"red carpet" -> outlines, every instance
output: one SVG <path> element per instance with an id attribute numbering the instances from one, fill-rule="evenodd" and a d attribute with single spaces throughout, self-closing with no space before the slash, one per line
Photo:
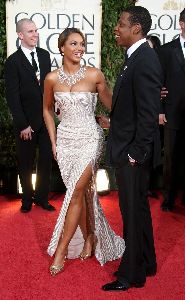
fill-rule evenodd
<path id="1" fill-rule="evenodd" d="M 160 211 L 160 203 L 162 199 L 150 199 L 153 221 L 156 249 L 158 261 L 158 272 L 156 276 L 148 279 L 144 288 L 136 289 L 130 289 L 126 292 L 104 292 L 100 289 L 103 284 L 113 280 L 112 273 L 117 269 L 118 261 L 108 263 L 103 267 L 93 258 L 83 262 L 79 260 L 67 260 L 65 267 L 65 271 L 56 277 L 52 278 L 48 272 L 48 268 L 52 261 L 46 253 L 47 246 L 62 202 L 63 196 L 51 196 L 51 202 L 58 210 L 51 213 L 35 206 L 30 213 L 26 214 L 19 213 L 20 200 L 1 196 L 0 201 L 0 220 L 1 236 L 0 240 L 1 244 L 0 249 L 0 298 L 4 300 L 99 300 L 117 300 L 121 299 L 130 300 L 161 300 L 165 299 L 169 300 L 176 299 L 181 300 L 185 299 L 185 207 L 178 204 L 176 210 L 172 213 L 165 213 Z M 101 202 L 107 217 L 111 225 L 116 232 L 121 235 L 122 229 L 116 192 L 113 192 L 108 196 L 101 197 Z"/>

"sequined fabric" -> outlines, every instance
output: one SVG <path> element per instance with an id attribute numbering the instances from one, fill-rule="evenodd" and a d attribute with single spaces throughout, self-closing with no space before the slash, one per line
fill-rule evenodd
<path id="1" fill-rule="evenodd" d="M 60 237 L 62 233 L 66 215 L 72 195 L 75 189 L 76 184 L 86 168 L 90 164 L 92 168 L 93 177 L 86 192 L 86 199 L 87 205 L 90 211 L 90 221 L 97 239 L 95 255 L 101 266 L 108 261 L 114 260 L 122 256 L 125 248 L 125 244 L 123 239 L 115 234 L 109 225 L 105 217 L 99 201 L 95 186 L 95 174 L 97 169 L 98 161 L 102 152 L 103 143 L 104 141 L 102 128 L 96 122 L 94 114 L 97 101 L 97 94 L 88 92 L 55 92 L 55 98 L 57 107 L 60 111 L 60 123 L 57 129 L 57 159 L 63 181 L 67 189 L 63 204 L 58 217 L 50 243 L 48 249 L 48 253 L 52 256 L 55 252 Z M 68 258 L 74 258 L 78 257 L 83 248 L 84 240 L 79 225 L 68 247 Z"/>
<path id="2" fill-rule="evenodd" d="M 58 78 L 60 83 L 62 84 L 64 83 L 71 87 L 72 85 L 76 84 L 77 81 L 79 81 L 85 77 L 85 73 L 86 69 L 84 66 L 81 66 L 79 70 L 74 74 L 70 75 L 65 73 L 63 69 L 63 64 L 60 69 L 58 71 Z"/>

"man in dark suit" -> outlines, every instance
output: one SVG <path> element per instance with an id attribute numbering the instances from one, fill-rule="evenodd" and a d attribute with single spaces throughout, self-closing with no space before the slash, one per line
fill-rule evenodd
<path id="1" fill-rule="evenodd" d="M 179 22 L 181 29 L 181 35 L 176 39 L 162 46 L 159 51 L 159 55 L 164 74 L 164 85 L 168 91 L 167 97 L 164 101 L 164 112 L 160 116 L 160 123 L 164 125 L 164 173 L 163 171 L 164 179 L 164 200 L 160 208 L 164 211 L 170 211 L 173 209 L 178 189 L 182 186 L 184 193 L 182 200 L 185 205 L 185 8 L 180 14 Z"/>
<path id="2" fill-rule="evenodd" d="M 126 248 L 117 272 L 113 275 L 117 276 L 117 280 L 104 285 L 102 289 L 106 291 L 124 291 L 132 287 L 140 287 L 144 286 L 147 276 L 155 275 L 157 267 L 153 236 L 152 222 L 147 195 L 150 165 L 153 160 L 154 167 L 160 162 L 160 141 L 158 121 L 160 106 L 160 90 L 162 86 L 162 72 L 157 55 L 150 47 L 146 41 L 145 37 L 150 29 L 152 21 L 149 13 L 144 7 L 138 6 L 126 8 L 122 13 L 115 30 L 116 41 L 119 46 L 126 47 L 128 59 L 123 66 L 116 82 L 113 94 L 112 110 L 110 116 L 110 127 L 107 148 L 108 161 L 116 168 L 116 178 L 118 186 L 119 202 L 124 225 L 124 235 Z"/>
<path id="3" fill-rule="evenodd" d="M 46 74 L 50 72 L 51 66 L 50 58 L 49 54 L 46 50 L 36 47 L 38 40 L 38 34 L 36 26 L 34 22 L 28 19 L 23 19 L 17 22 L 16 29 L 17 33 L 20 40 L 21 44 L 17 51 L 8 57 L 5 64 L 5 76 L 6 96 L 9 107 L 13 117 L 13 122 L 15 134 L 20 181 L 23 189 L 21 212 L 26 213 L 30 211 L 32 207 L 32 202 L 49 211 L 56 210 L 48 201 L 49 184 L 51 168 L 51 160 L 52 156 L 50 140 L 48 134 L 43 118 L 43 110 L 42 106 L 43 96 L 43 85 Z M 33 190 L 31 180 L 34 162 L 37 158 L 36 171 L 37 175 L 34 201 L 33 198 Z"/>

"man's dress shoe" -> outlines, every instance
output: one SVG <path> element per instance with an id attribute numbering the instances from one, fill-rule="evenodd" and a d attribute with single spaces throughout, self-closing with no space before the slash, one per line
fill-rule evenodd
<path id="1" fill-rule="evenodd" d="M 21 212 L 24 213 L 28 213 L 30 210 L 31 212 L 32 204 L 27 205 L 23 204 L 22 205 L 20 209 Z"/>
<path id="2" fill-rule="evenodd" d="M 139 288 L 144 286 L 144 283 L 139 284 L 127 285 L 122 283 L 117 280 L 115 281 L 114 281 L 110 283 L 108 283 L 102 286 L 102 289 L 105 291 L 125 291 L 129 289 L 130 287 L 134 287 Z"/>
<path id="3" fill-rule="evenodd" d="M 54 206 L 53 206 L 49 203 L 45 203 L 47 204 L 42 204 L 41 207 L 46 210 L 51 211 L 55 211 L 56 210 Z"/>
<path id="4" fill-rule="evenodd" d="M 156 192 L 149 190 L 147 192 L 147 197 L 158 199 L 158 196 Z"/>
<path id="5" fill-rule="evenodd" d="M 34 201 L 34 204 L 41 207 L 46 210 L 51 211 L 55 211 L 55 207 L 50 204 L 49 202 L 45 203 L 42 203 Z"/>
<path id="6" fill-rule="evenodd" d="M 162 204 L 161 205 L 161 210 L 165 212 L 169 212 L 173 210 L 174 206 L 175 205 L 170 204 L 169 202 L 165 200 L 165 202 L 164 200 Z"/>

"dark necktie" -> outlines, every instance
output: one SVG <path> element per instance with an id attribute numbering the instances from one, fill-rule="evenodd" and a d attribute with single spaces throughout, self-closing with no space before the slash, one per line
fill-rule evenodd
<path id="1" fill-rule="evenodd" d="M 125 54 L 125 62 L 124 63 L 126 64 L 128 60 L 128 55 L 126 51 Z"/>
<path id="2" fill-rule="evenodd" d="M 29 53 L 31 54 L 32 58 L 32 65 L 34 69 L 35 73 L 36 72 L 38 71 L 38 67 L 36 62 L 34 58 L 34 52 Z"/>
<path id="3" fill-rule="evenodd" d="M 184 43 L 184 49 L 185 47 L 185 41 Z"/>

